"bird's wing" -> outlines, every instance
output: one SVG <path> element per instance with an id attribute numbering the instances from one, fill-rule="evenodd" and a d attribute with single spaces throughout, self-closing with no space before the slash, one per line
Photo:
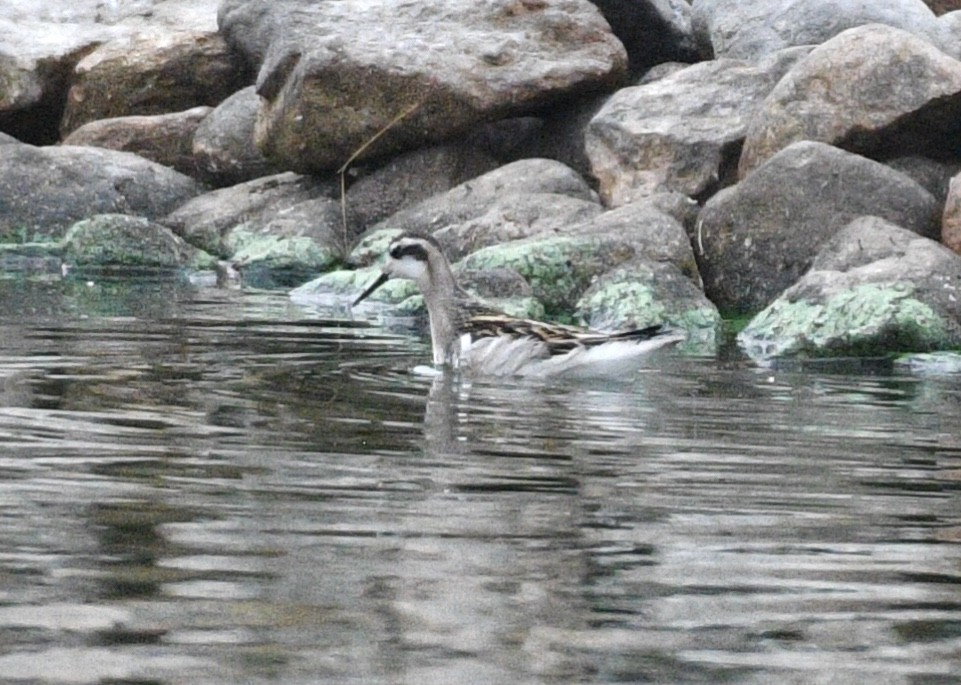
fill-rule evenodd
<path id="1" fill-rule="evenodd" d="M 465 322 L 465 330 L 475 339 L 496 336 L 519 338 L 527 337 L 537 339 L 544 343 L 550 355 L 564 354 L 578 348 L 588 348 L 616 340 L 627 341 L 637 341 L 646 340 L 656 336 L 662 330 L 660 325 L 612 334 L 602 333 L 565 325 L 512 317 L 504 314 L 479 313 L 472 316 Z"/>

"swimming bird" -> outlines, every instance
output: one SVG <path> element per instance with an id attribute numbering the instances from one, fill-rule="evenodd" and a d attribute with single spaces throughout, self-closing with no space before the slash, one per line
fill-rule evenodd
<path id="1" fill-rule="evenodd" d="M 392 277 L 413 280 L 423 294 L 428 311 L 434 366 L 466 370 L 473 374 L 537 376 L 558 375 L 594 375 L 603 370 L 620 374 L 638 368 L 645 353 L 683 340 L 684 336 L 658 325 L 614 333 L 605 333 L 576 327 L 512 317 L 485 304 L 462 289 L 457 282 L 450 264 L 436 240 L 430 236 L 405 233 L 391 241 L 381 275 L 352 302 L 355 307 Z"/>

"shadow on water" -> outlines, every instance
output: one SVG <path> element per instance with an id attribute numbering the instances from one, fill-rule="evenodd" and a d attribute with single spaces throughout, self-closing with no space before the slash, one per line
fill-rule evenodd
<path id="1" fill-rule="evenodd" d="M 112 292 L 102 283 L 17 284 L 0 306 L 0 674 L 1 682 L 128 683 L 582 683 L 956 682 L 961 664 L 961 445 L 957 425 L 961 380 L 900 375 L 757 369 L 741 362 L 663 357 L 626 382 L 526 382 L 422 378 L 408 372 L 428 355 L 422 338 L 383 331 L 335 312 L 306 312 L 277 294 L 196 289 L 160 280 Z"/>

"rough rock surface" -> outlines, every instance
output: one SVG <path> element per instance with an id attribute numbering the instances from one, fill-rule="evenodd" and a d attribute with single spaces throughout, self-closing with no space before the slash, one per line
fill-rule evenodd
<path id="1" fill-rule="evenodd" d="M 798 142 L 779 152 L 738 184 L 719 193 L 706 203 L 699 217 L 694 246 L 707 295 L 725 313 L 753 313 L 764 307 L 807 270 L 822 244 L 856 216 L 874 214 L 928 237 L 937 237 L 939 208 L 931 195 L 908 177 L 872 160 L 817 142 Z"/>
<path id="2" fill-rule="evenodd" d="M 210 32 L 157 30 L 105 43 L 78 62 L 73 73 L 61 124 L 61 132 L 65 135 L 88 121 L 122 116 L 158 114 L 185 110 L 200 105 L 214 106 L 241 87 L 242 69 L 222 37 Z"/>
<path id="3" fill-rule="evenodd" d="M 734 60 L 716 60 L 693 65 L 645 85 L 621 89 L 608 99 L 587 126 L 585 141 L 586 153 L 605 204 L 616 206 L 658 191 L 675 191 L 691 196 L 704 196 L 731 181 L 750 119 L 763 99 L 795 61 L 807 53 L 807 48 L 797 48 L 779 53 L 757 64 Z"/>
<path id="4" fill-rule="evenodd" d="M 942 154 L 948 146 L 959 147 L 958 139 L 961 134 L 961 62 L 949 57 L 928 42 L 902 30 L 877 24 L 849 29 L 817 47 L 789 71 L 758 108 L 749 128 L 739 166 L 741 177 L 779 150 L 798 140 L 817 140 L 874 158 L 929 152 Z"/>
<path id="5" fill-rule="evenodd" d="M 201 180 L 201 175 L 193 150 L 193 140 L 195 132 L 205 118 L 212 110 L 208 107 L 198 107 L 182 112 L 145 116 L 135 116 L 96 120 L 82 126 L 65 138 L 63 145 L 92 146 L 135 153 L 140 156 Z"/>
<path id="6" fill-rule="evenodd" d="M 192 140 L 192 153 L 196 164 L 206 180 L 217 186 L 227 186 L 282 172 L 276 165 L 271 164 L 257 148 L 254 141 L 254 129 L 261 102 L 252 85 L 238 91 L 219 104 L 197 127 Z"/>
<path id="7" fill-rule="evenodd" d="M 847 29 L 870 23 L 881 23 L 907 31 L 940 46 L 941 31 L 936 17 L 921 0 L 806 0 L 802 3 L 795 0 L 695 0 L 692 4 L 692 26 L 697 40 L 717 57 L 754 59 L 789 46 L 818 45 Z"/>
<path id="8" fill-rule="evenodd" d="M 463 134 L 478 123 L 525 112 L 564 97 L 614 86 L 626 77 L 626 53 L 595 6 L 585 0 L 484 0 L 425 0 L 415 3 L 399 3 L 394 0 L 352 0 L 318 3 L 307 0 L 283 0 L 265 6 L 262 2 L 230 3 L 220 11 L 221 28 L 229 41 L 255 62 L 263 61 L 257 83 L 258 93 L 267 100 L 258 121 L 257 144 L 267 156 L 298 172 L 339 168 L 380 132 L 386 132 L 363 150 L 362 157 L 378 156 Z M 260 27 L 252 37 L 247 30 L 253 21 Z"/>
<path id="9" fill-rule="evenodd" d="M 548 316 L 560 318 L 569 317 L 576 308 L 579 299 L 595 278 L 615 267 L 639 256 L 630 241 L 611 234 L 600 236 L 565 236 L 537 237 L 486 247 L 470 254 L 461 263 L 461 268 L 478 270 L 496 268 L 511 268 L 525 278 L 531 286 L 534 297 L 543 303 Z"/>
<path id="10" fill-rule="evenodd" d="M 195 246 L 222 257 L 229 257 L 233 251 L 224 244 L 224 236 L 232 229 L 247 222 L 259 220 L 268 221 L 283 209 L 292 207 L 302 202 L 320 197 L 334 198 L 337 189 L 333 182 L 286 172 L 203 194 L 183 204 L 164 218 L 162 222 Z"/>
<path id="11" fill-rule="evenodd" d="M 951 178 L 943 212 L 940 238 L 944 245 L 961 255 L 961 173 Z"/>
<path id="12" fill-rule="evenodd" d="M 77 222 L 67 231 L 62 244 L 64 262 L 70 266 L 91 267 L 123 266 L 129 267 L 213 269 L 216 263 L 213 257 L 189 245 L 166 227 L 143 218 L 117 214 L 101 214 Z"/>
<path id="13" fill-rule="evenodd" d="M 430 198 L 393 214 L 375 227 L 432 233 L 444 243 L 452 260 L 456 260 L 479 247 L 555 230 L 562 226 L 580 223 L 600 213 L 602 209 L 589 186 L 577 173 L 559 162 L 541 159 L 528 159 L 505 165 L 461 184 L 447 192 Z"/>
<path id="14" fill-rule="evenodd" d="M 686 332 L 692 348 L 696 346 L 702 352 L 714 352 L 722 322 L 720 314 L 699 288 L 673 264 L 643 258 L 631 261 L 607 272 L 596 279 L 578 300 L 575 315 L 580 322 L 593 329 L 613 331 L 644 327 L 663 323 Z"/>
<path id="15" fill-rule="evenodd" d="M 462 183 L 493 170 L 499 166 L 495 160 L 476 147 L 466 144 L 447 144 L 428 147 L 401 154 L 379 167 L 365 174 L 351 184 L 347 192 L 347 207 L 351 224 L 361 230 L 368 228 L 398 211 L 435 195 L 441 194 Z"/>
<path id="16" fill-rule="evenodd" d="M 869 356 L 903 352 L 922 352 L 959 347 L 961 339 L 961 257 L 935 242 L 875 217 L 863 217 L 853 221 L 824 245 L 809 272 L 754 318 L 738 337 L 739 342 L 752 357 L 764 359 L 781 356 Z"/>
<path id="17" fill-rule="evenodd" d="M 13 143 L 2 147 L 3 153 L 0 157 L 0 242 L 30 242 L 60 239 L 68 227 L 78 220 L 100 213 L 124 213 L 157 220 L 202 191 L 202 186 L 185 175 L 130 153 L 95 148 L 66 146 L 41 148 L 25 144 Z"/>
<path id="18" fill-rule="evenodd" d="M 241 273 L 245 284 L 266 287 L 298 285 L 320 272 L 329 270 L 342 260 L 345 248 L 339 201 L 323 196 L 280 209 L 272 215 L 263 215 L 232 227 L 225 232 L 222 242 L 226 256 Z"/>
<path id="19" fill-rule="evenodd" d="M 700 283 L 695 257 L 684 227 L 676 218 L 662 211 L 653 202 L 643 201 L 623 206 L 600 214 L 585 222 L 565 227 L 557 234 L 577 237 L 614 236 L 630 244 L 632 251 L 652 262 L 670 263 L 696 286 Z"/>

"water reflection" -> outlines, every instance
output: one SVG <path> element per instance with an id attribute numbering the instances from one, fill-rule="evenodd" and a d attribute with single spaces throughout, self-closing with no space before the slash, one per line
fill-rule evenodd
<path id="1" fill-rule="evenodd" d="M 8 308 L 0 322 L 0 682 L 310 683 L 817 682 L 954 682 L 961 657 L 961 460 L 956 421 L 961 382 L 890 374 L 842 375 L 755 369 L 744 364 L 669 357 L 626 383 L 473 381 L 419 378 L 407 372 L 428 354 L 423 340 L 293 308 L 281 295 L 143 287 L 139 314 L 131 297 L 77 314 L 76 296 L 53 285 L 43 292 L 20 291 L 30 316 Z"/>

